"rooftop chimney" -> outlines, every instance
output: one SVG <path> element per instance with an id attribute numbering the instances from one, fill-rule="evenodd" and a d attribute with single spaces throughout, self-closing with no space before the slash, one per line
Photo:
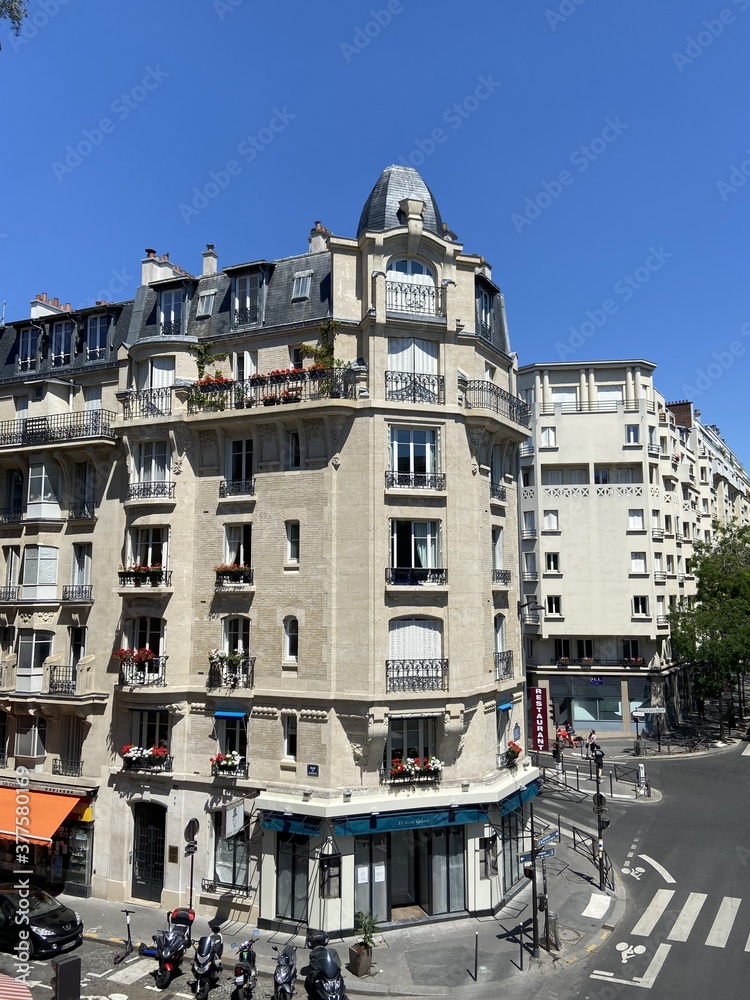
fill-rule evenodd
<path id="1" fill-rule="evenodd" d="M 140 282 L 144 285 L 148 285 L 160 280 L 181 276 L 190 277 L 189 273 L 169 261 L 169 252 L 159 257 L 154 249 L 148 248 L 145 251 L 146 257 L 142 261 L 142 277 Z"/>
<path id="2" fill-rule="evenodd" d="M 323 252 L 328 248 L 327 239 L 330 234 L 326 227 L 320 221 L 316 221 L 313 229 L 311 229 L 308 240 L 310 253 L 316 253 Z"/>
<path id="3" fill-rule="evenodd" d="M 202 253 L 203 263 L 202 273 L 203 277 L 217 274 L 217 265 L 218 257 L 213 244 L 206 244 L 206 250 Z"/>
<path id="4" fill-rule="evenodd" d="M 31 301 L 30 316 L 32 320 L 39 319 L 45 317 L 61 315 L 66 311 L 70 311 L 70 303 L 65 306 L 60 302 L 58 298 L 49 298 L 46 292 L 36 294 L 34 299 Z"/>

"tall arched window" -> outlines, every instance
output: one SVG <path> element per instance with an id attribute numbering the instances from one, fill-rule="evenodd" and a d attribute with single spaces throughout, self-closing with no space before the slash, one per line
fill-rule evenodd
<path id="1" fill-rule="evenodd" d="M 284 620 L 284 659 L 294 661 L 298 660 L 299 626 L 298 620 L 294 617 L 290 617 Z"/>
<path id="2" fill-rule="evenodd" d="M 386 309 L 391 312 L 412 313 L 435 315 L 439 314 L 435 274 L 428 266 L 414 259 L 399 259 L 388 262 L 386 277 Z"/>

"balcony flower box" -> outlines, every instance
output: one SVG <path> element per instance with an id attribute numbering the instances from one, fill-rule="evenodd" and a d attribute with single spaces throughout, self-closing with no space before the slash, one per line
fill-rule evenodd
<path id="1" fill-rule="evenodd" d="M 246 772 L 245 758 L 236 751 L 232 751 L 225 754 L 220 752 L 210 758 L 212 775 L 217 776 L 227 776 L 231 777 L 244 776 Z"/>
<path id="2" fill-rule="evenodd" d="M 422 758 L 418 757 L 393 760 L 390 768 L 389 781 L 395 783 L 414 783 L 439 781 L 441 776 L 444 765 L 442 761 L 433 756 Z"/>
<path id="3" fill-rule="evenodd" d="M 140 649 L 123 648 L 117 650 L 113 653 L 113 657 L 122 663 L 141 664 L 141 665 L 148 664 L 155 659 L 155 653 L 151 650 L 144 647 Z"/>
<path id="4" fill-rule="evenodd" d="M 122 747 L 121 754 L 123 758 L 123 766 L 125 770 L 171 770 L 171 760 L 168 749 L 162 746 L 153 746 L 149 749 L 128 744 Z"/>
<path id="5" fill-rule="evenodd" d="M 301 397 L 301 390 L 296 390 L 292 389 L 290 390 L 283 390 L 279 397 L 282 404 L 295 403 L 300 401 Z"/>
<path id="6" fill-rule="evenodd" d="M 511 767 L 516 767 L 518 757 L 523 753 L 523 747 L 517 741 L 510 741 L 505 752 L 505 758 L 506 766 Z"/>
<path id="7" fill-rule="evenodd" d="M 559 664 L 563 664 L 565 665 L 569 664 L 569 657 L 559 657 L 557 661 Z"/>
<path id="8" fill-rule="evenodd" d="M 593 658 L 589 657 L 583 657 L 581 660 L 581 664 L 585 666 L 588 666 L 593 664 Z"/>
<path id="9" fill-rule="evenodd" d="M 264 394 L 262 400 L 264 406 L 271 406 L 279 404 L 279 397 L 273 394 Z"/>

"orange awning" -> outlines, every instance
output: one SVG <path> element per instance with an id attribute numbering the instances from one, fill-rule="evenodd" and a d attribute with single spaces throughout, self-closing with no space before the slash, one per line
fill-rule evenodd
<path id="1" fill-rule="evenodd" d="M 57 794 L 32 790 L 20 786 L 11 788 L 5 787 L 0 788 L 0 839 L 17 841 L 21 843 L 28 842 L 47 845 L 51 843 L 52 835 L 57 830 L 80 800 L 80 796 Z M 17 806 L 28 808 L 27 816 L 17 813 Z M 28 826 L 20 825 L 25 817 L 30 821 Z M 19 818 L 18 835 L 16 831 L 16 817 Z"/>

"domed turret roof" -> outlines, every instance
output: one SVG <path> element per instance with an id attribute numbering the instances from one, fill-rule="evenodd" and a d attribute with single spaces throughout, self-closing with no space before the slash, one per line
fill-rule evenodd
<path id="1" fill-rule="evenodd" d="M 380 176 L 372 190 L 362 211 L 357 231 L 357 238 L 365 231 L 384 231 L 402 226 L 405 222 L 399 209 L 400 202 L 406 198 L 414 198 L 425 202 L 425 207 L 423 216 L 424 228 L 444 238 L 443 222 L 437 204 L 432 193 L 416 170 L 409 167 L 393 165 L 386 168 Z"/>

